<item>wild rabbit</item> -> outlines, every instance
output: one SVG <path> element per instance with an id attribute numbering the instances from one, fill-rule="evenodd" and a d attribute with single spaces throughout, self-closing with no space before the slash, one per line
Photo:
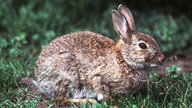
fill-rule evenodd
<path id="1" fill-rule="evenodd" d="M 87 31 L 76 32 L 59 37 L 54 40 L 47 46 L 43 49 L 36 64 L 35 73 L 37 80 L 34 82 L 41 92 L 48 97 L 53 98 L 59 97 L 75 99 L 89 98 L 93 98 L 99 101 L 107 99 L 111 97 L 115 96 L 116 93 L 123 94 L 133 93 L 137 92 L 140 88 L 146 84 L 147 73 L 146 69 L 152 65 L 160 63 L 164 57 L 164 56 L 161 52 L 159 47 L 155 40 L 150 36 L 136 31 L 135 24 L 130 10 L 124 5 L 119 5 L 118 10 L 112 10 L 112 18 L 114 27 L 120 38 L 119 42 L 115 43 L 113 40 L 106 37 L 100 34 L 95 33 Z"/>

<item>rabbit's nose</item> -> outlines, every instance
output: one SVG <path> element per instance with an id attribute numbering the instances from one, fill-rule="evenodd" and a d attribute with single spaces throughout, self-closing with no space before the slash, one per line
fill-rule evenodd
<path id="1" fill-rule="evenodd" d="M 164 62 L 164 60 L 165 56 L 160 52 L 158 58 L 159 63 L 160 62 Z"/>
<path id="2" fill-rule="evenodd" d="M 162 56 L 159 60 L 159 61 L 164 62 L 165 58 L 163 54 Z"/>
<path id="3" fill-rule="evenodd" d="M 161 62 L 164 62 L 164 55 L 163 57 L 158 59 L 160 63 Z"/>
<path id="4" fill-rule="evenodd" d="M 164 59 L 165 61 L 164 56 L 163 54 L 162 56 L 158 58 L 159 64 L 159 65 L 163 65 L 164 63 Z"/>

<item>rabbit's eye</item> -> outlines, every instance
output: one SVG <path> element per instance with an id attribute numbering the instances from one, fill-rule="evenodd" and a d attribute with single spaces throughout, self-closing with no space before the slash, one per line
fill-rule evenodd
<path id="1" fill-rule="evenodd" d="M 147 47 L 148 46 L 144 43 L 139 43 L 139 47 L 142 49 L 146 49 Z"/>

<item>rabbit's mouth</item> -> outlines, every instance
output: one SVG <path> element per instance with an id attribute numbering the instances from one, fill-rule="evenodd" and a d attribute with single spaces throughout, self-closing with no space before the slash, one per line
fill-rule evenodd
<path id="1" fill-rule="evenodd" d="M 161 62 L 159 63 L 154 64 L 156 63 L 154 63 L 150 64 L 150 68 L 158 68 L 158 67 L 163 65 L 163 63 Z"/>
<path id="2" fill-rule="evenodd" d="M 154 68 L 156 68 L 160 65 L 156 64 L 146 64 L 135 62 L 130 62 L 129 60 L 128 64 L 137 68 L 141 68 L 139 69 L 147 67 Z"/>
<path id="3" fill-rule="evenodd" d="M 154 63 L 145 65 L 146 67 L 153 68 L 157 68 L 161 65 L 157 64 L 152 64 Z"/>
<path id="4" fill-rule="evenodd" d="M 130 62 L 126 62 L 131 66 L 133 66 L 137 68 L 144 68 L 146 66 L 142 63 L 132 62 L 128 61 Z"/>
<path id="5" fill-rule="evenodd" d="M 150 67 L 155 68 L 159 66 L 158 64 L 150 64 Z"/>

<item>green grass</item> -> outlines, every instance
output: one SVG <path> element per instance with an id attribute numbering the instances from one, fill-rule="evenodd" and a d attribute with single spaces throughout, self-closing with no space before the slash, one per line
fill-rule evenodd
<path id="1" fill-rule="evenodd" d="M 147 107 L 154 108 L 163 108 L 167 107 L 170 108 L 179 107 L 183 108 L 184 107 L 188 108 L 192 107 L 192 75 L 188 73 L 179 74 L 178 72 L 182 69 L 174 65 L 166 68 L 167 73 L 163 76 L 159 76 L 156 72 L 152 72 L 149 74 L 146 94 L 140 94 L 132 96 L 128 96 L 125 98 L 120 97 L 114 101 L 108 104 L 105 102 L 99 103 L 95 103 L 91 105 L 87 103 L 82 104 L 80 107 L 85 108 L 95 107 L 96 108 L 112 108 L 114 104 L 121 108 L 149 108 Z M 58 105 L 54 100 L 49 102 L 40 97 L 33 95 L 30 90 L 26 87 L 22 87 L 21 80 L 22 77 L 30 77 L 33 73 L 33 69 L 35 61 L 33 57 L 27 56 L 30 58 L 24 58 L 26 52 L 24 53 L 18 55 L 23 56 L 20 58 L 14 58 L 14 56 L 10 58 L 5 61 L 5 57 L 1 57 L 0 62 L 0 79 L 1 83 L 0 87 L 0 107 L 5 108 L 33 108 L 38 107 L 39 103 L 43 103 L 48 108 L 53 107 Z M 76 108 L 80 106 L 73 105 L 72 107 Z"/>
<path id="2" fill-rule="evenodd" d="M 23 87 L 21 83 L 21 78 L 34 76 L 33 70 L 35 65 L 35 63 L 42 48 L 54 38 L 63 34 L 75 31 L 88 30 L 103 34 L 117 41 L 118 37 L 113 28 L 111 18 L 111 10 L 117 8 L 116 2 L 108 1 L 106 5 L 102 0 L 95 2 L 89 0 L 75 1 L 43 1 L 36 0 L 32 1 L 28 1 L 0 0 L 0 78 L 0 108 L 36 108 L 40 103 L 44 103 L 47 108 L 56 106 L 57 104 L 54 100 L 48 101 L 38 96 L 34 96 L 28 87 Z M 169 107 L 167 108 L 184 107 L 188 108 L 192 107 L 192 75 L 189 73 L 178 74 L 181 68 L 174 65 L 166 69 L 167 73 L 164 77 L 160 76 L 155 72 L 151 72 L 148 77 L 146 94 L 140 94 L 132 96 L 128 96 L 125 98 L 120 97 L 108 104 L 105 102 L 99 103 L 95 103 L 91 107 L 102 108 L 112 108 L 113 104 L 115 104 L 121 108 L 162 108 Z M 191 51 L 192 29 L 192 22 L 187 17 L 182 14 L 177 17 L 174 17 L 170 14 L 168 15 L 156 9 L 152 9 L 146 12 L 132 10 L 138 31 L 149 34 L 155 38 L 165 55 L 183 54 Z M 84 108 L 89 108 L 91 105 L 85 103 L 80 106 Z M 89 9 L 93 6 L 93 10 Z M 75 108 L 78 106 L 72 105 Z"/>

